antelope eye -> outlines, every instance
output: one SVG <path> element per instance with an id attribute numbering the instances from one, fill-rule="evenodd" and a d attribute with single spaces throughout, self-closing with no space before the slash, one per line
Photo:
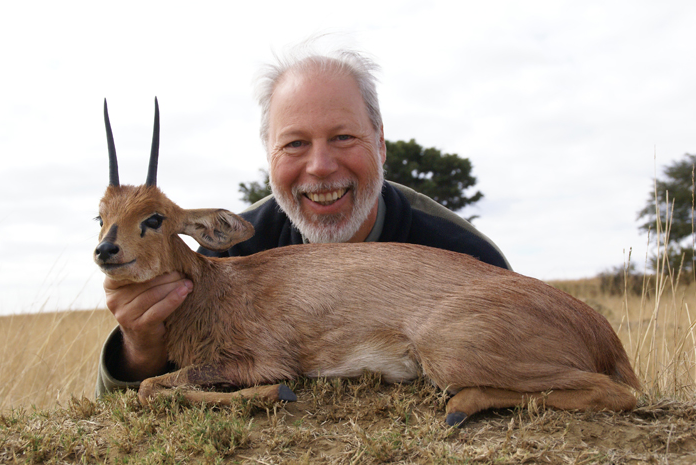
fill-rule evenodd
<path id="1" fill-rule="evenodd" d="M 164 219 L 162 215 L 156 213 L 151 216 L 141 223 L 141 227 L 144 228 L 156 229 L 160 228 Z"/>
<path id="2" fill-rule="evenodd" d="M 99 216 L 95 217 L 94 220 L 98 222 L 101 228 L 102 226 L 103 228 L 103 221 L 101 217 Z"/>

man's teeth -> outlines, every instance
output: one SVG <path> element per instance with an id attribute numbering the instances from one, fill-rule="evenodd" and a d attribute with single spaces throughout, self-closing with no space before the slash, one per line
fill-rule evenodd
<path id="1" fill-rule="evenodd" d="M 307 193 L 307 197 L 311 200 L 317 203 L 329 204 L 335 201 L 340 198 L 345 194 L 347 190 L 346 188 L 343 188 L 332 192 L 324 193 Z"/>

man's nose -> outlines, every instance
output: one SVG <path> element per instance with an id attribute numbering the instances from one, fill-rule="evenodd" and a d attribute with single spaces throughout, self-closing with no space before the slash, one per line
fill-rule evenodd
<path id="1" fill-rule="evenodd" d="M 326 178 L 338 170 L 338 160 L 326 142 L 319 142 L 317 143 L 313 143 L 310 149 L 309 156 L 306 167 L 306 172 L 311 175 L 320 178 Z"/>

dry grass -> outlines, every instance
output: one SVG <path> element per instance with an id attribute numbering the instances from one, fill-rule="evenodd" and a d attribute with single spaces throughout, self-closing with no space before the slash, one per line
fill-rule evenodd
<path id="1" fill-rule="evenodd" d="M 188 404 L 176 397 L 161 397 L 147 407 L 141 407 L 134 392 L 112 394 L 101 400 L 73 399 L 65 407 L 34 411 L 20 408 L 0 415 L 0 463 L 135 463 L 139 464 L 234 463 L 277 464 L 476 463 L 514 464 L 525 463 L 613 463 L 658 463 L 687 464 L 696 461 L 696 406 L 667 400 L 655 405 L 644 405 L 632 413 L 596 412 L 582 413 L 548 410 L 534 404 L 522 409 L 489 412 L 475 417 L 461 430 L 444 425 L 444 399 L 439 391 L 422 380 L 410 385 L 384 385 L 373 375 L 367 374 L 358 380 L 300 380 L 292 386 L 300 400 L 290 404 L 241 401 L 231 407 L 221 408 Z"/>
<path id="2" fill-rule="evenodd" d="M 0 411 L 13 407 L 33 405 L 40 407 L 48 407 L 65 402 L 73 396 L 88 396 L 93 394 L 96 378 L 96 368 L 101 345 L 109 332 L 116 324 L 110 312 L 103 310 L 95 310 L 15 315 L 0 317 L 0 371 L 3 375 L 0 385 Z"/>

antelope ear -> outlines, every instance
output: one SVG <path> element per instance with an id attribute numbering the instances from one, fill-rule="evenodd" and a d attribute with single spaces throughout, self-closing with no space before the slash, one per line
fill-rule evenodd
<path id="1" fill-rule="evenodd" d="M 251 238 L 254 234 L 254 229 L 251 224 L 239 216 L 223 209 L 193 209 L 186 210 L 181 233 L 191 236 L 202 246 L 213 251 L 224 251 L 236 244 Z"/>

